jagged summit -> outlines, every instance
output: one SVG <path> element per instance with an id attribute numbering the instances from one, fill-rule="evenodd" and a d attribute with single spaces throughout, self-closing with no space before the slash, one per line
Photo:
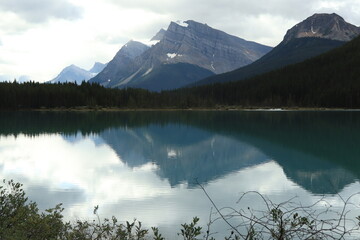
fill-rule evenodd
<path id="1" fill-rule="evenodd" d="M 334 13 L 330 14 L 315 14 L 309 17 L 289 30 L 287 32 L 282 43 L 286 43 L 290 41 L 295 38 L 314 37 L 322 38 L 341 41 L 349 41 L 351 40 L 360 34 L 360 28 L 348 23 L 340 16 Z"/>
<path id="2" fill-rule="evenodd" d="M 133 59 L 141 54 L 150 47 L 147 46 L 147 45 L 141 42 L 133 40 L 131 40 L 125 44 L 119 51 L 118 54 L 120 54 L 120 56 L 125 56 L 131 58 L 129 59 Z"/>
<path id="3" fill-rule="evenodd" d="M 105 68 L 106 64 L 101 63 L 99 62 L 95 62 L 93 66 L 89 71 L 90 72 L 96 74 L 100 72 Z"/>
<path id="4" fill-rule="evenodd" d="M 152 38 L 151 39 L 150 41 L 158 41 L 162 40 L 166 32 L 166 30 L 162 28 L 163 29 L 160 29 L 158 33 Z"/>

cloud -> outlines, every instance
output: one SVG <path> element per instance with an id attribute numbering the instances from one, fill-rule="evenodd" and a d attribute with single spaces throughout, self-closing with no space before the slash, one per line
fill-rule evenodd
<path id="1" fill-rule="evenodd" d="M 72 20 L 79 19 L 82 14 L 82 10 L 79 6 L 74 5 L 66 0 L 10 0 L 0 0 L 0 10 L 13 13 L 17 15 L 21 18 L 29 22 L 35 23 L 46 22 L 51 18 L 55 18 L 68 20 Z"/>
<path id="2" fill-rule="evenodd" d="M 297 0 L 258 0 L 254 1 L 242 0 L 199 0 L 195 1 L 189 0 L 168 1 L 164 0 L 153 1 L 141 0 L 134 0 L 130 1 L 122 0 L 106 0 L 122 9 L 139 9 L 163 16 L 168 20 L 186 20 L 190 19 L 201 22 L 222 30 L 230 34 L 235 35 L 250 40 L 257 41 L 264 44 L 275 46 L 281 41 L 287 30 L 297 23 L 314 14 L 319 12 L 330 13 L 335 12 L 344 16 L 346 20 L 360 22 L 360 17 L 357 13 L 360 8 L 360 2 L 352 0 L 315 0 L 311 1 Z"/>

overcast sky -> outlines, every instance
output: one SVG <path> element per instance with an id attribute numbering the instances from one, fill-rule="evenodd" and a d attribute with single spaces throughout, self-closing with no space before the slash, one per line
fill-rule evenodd
<path id="1" fill-rule="evenodd" d="M 95 61 L 106 62 L 110 61 L 119 49 L 129 40 L 148 40 L 161 28 L 166 28 L 171 21 L 190 19 L 207 24 L 212 27 L 242 38 L 275 47 L 282 39 L 287 29 L 315 13 L 339 13 L 346 21 L 358 26 L 360 25 L 360 0 L 225 0 L 57 0 L 0 0 L 0 77 L 17 78 L 22 75 L 28 75 L 34 80 L 42 82 L 53 78 L 66 66 L 74 64 L 86 69 L 90 69 Z"/>

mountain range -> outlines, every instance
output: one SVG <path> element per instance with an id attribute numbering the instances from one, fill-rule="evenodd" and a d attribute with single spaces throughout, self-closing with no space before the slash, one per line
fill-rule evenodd
<path id="1" fill-rule="evenodd" d="M 102 63 L 96 62 L 90 70 L 86 70 L 75 65 L 71 65 L 63 69 L 58 75 L 58 76 L 47 82 L 50 83 L 61 83 L 70 82 L 74 83 L 81 84 L 82 81 L 87 81 L 103 70 L 106 65 Z"/>
<path id="2" fill-rule="evenodd" d="M 142 88 L 154 91 L 169 90 L 184 87 L 189 87 L 217 83 L 243 80 L 312 58 L 336 48 L 353 39 L 360 34 L 360 28 L 346 22 L 340 15 L 334 14 L 315 14 L 297 24 L 287 31 L 282 42 L 274 48 L 269 47 L 233 36 L 204 24 L 190 20 L 183 22 L 171 22 L 167 29 L 162 29 L 147 43 L 131 40 L 122 47 L 107 65 L 96 63 L 92 69 L 88 71 L 73 65 L 66 68 L 54 79 L 49 82 L 75 82 L 79 83 L 84 80 L 93 83 L 98 83 L 105 87 L 116 88 Z"/>
<path id="3" fill-rule="evenodd" d="M 155 91 L 172 89 L 182 87 L 211 75 L 227 72 L 248 64 L 258 59 L 271 50 L 273 48 L 253 42 L 250 42 L 210 27 L 208 25 L 189 20 L 184 22 L 171 22 L 167 30 L 161 29 L 151 40 L 159 42 L 150 47 L 138 42 L 131 41 L 122 47 L 105 69 L 90 81 L 102 84 L 104 86 L 122 88 L 129 87 L 144 88 Z"/>
<path id="4" fill-rule="evenodd" d="M 338 47 L 351 40 L 360 34 L 360 28 L 346 22 L 343 18 L 336 14 L 314 14 L 314 15 L 297 24 L 289 30 L 287 32 L 282 42 L 271 51 L 260 59 L 251 64 L 233 71 L 211 77 L 198 81 L 193 85 L 202 85 L 214 83 L 235 81 L 245 79 L 281 68 L 288 65 L 298 63 L 310 58 L 314 57 Z"/>

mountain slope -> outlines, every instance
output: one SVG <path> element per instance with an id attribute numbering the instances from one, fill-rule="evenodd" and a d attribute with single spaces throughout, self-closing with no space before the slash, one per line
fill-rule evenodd
<path id="1" fill-rule="evenodd" d="M 154 68 L 147 72 L 143 73 L 139 73 L 139 76 L 135 76 L 134 79 L 138 79 L 139 82 L 133 81 L 126 86 L 130 87 L 143 88 L 151 91 L 168 90 L 181 87 L 192 83 L 197 80 L 199 80 L 208 77 L 214 74 L 210 71 L 192 64 L 182 63 L 178 63 L 174 64 L 164 64 Z"/>
<path id="2" fill-rule="evenodd" d="M 353 108 L 360 108 L 360 66 L 360 36 L 343 46 L 309 60 L 246 80 L 221 84 L 202 86 L 191 89 L 187 89 L 191 96 L 196 96 L 203 101 L 206 99 L 211 102 L 226 105 L 239 105 L 245 107 L 310 107 Z"/>
<path id="3" fill-rule="evenodd" d="M 167 30 L 161 30 L 151 39 L 159 42 L 130 61 L 121 64 L 114 64 L 110 62 L 108 67 L 90 82 L 96 82 L 108 87 L 136 87 L 145 88 L 157 91 L 176 88 L 196 81 L 204 77 L 203 73 L 208 72 L 206 76 L 216 73 L 226 72 L 248 64 L 258 59 L 272 49 L 272 48 L 252 42 L 247 41 L 212 28 L 204 24 L 189 20 L 185 22 L 171 22 Z M 177 72 L 177 76 L 183 75 L 189 76 L 182 81 L 173 80 L 174 74 L 168 74 L 169 67 L 172 71 Z M 196 68 L 198 73 L 202 74 L 180 73 L 186 69 L 190 70 Z M 192 64 L 192 68 L 184 68 L 184 64 Z M 148 74 L 157 68 L 157 74 Z M 151 82 L 154 82 L 155 87 L 151 86 Z M 159 83 L 164 82 L 164 87 Z M 161 68 L 165 71 L 161 73 Z M 173 85 L 169 84 L 171 82 L 175 83 Z M 171 67 L 164 65 L 173 65 Z"/>
<path id="4" fill-rule="evenodd" d="M 220 82 L 224 82 L 241 80 L 274 70 L 291 64 L 298 63 L 315 56 L 319 55 L 342 45 L 356 36 L 360 35 L 360 28 L 359 28 L 344 21 L 346 20 L 335 14 L 316 14 L 296 25 L 288 31 L 281 43 L 270 52 L 257 61 L 251 64 L 233 71 L 204 79 L 197 82 L 193 85 L 202 85 Z"/>
<path id="5" fill-rule="evenodd" d="M 100 73 L 90 80 L 90 82 L 94 82 L 99 83 L 107 87 L 111 87 L 118 83 L 117 79 L 123 79 L 130 76 L 136 71 L 135 63 L 134 62 L 136 57 L 140 56 L 140 55 L 150 48 L 143 43 L 131 40 L 120 49 L 115 56 Z"/>
<path id="6" fill-rule="evenodd" d="M 99 62 L 95 62 L 94 66 L 89 70 L 89 72 L 96 74 L 100 73 L 106 66 L 108 64 L 104 64 Z"/>

